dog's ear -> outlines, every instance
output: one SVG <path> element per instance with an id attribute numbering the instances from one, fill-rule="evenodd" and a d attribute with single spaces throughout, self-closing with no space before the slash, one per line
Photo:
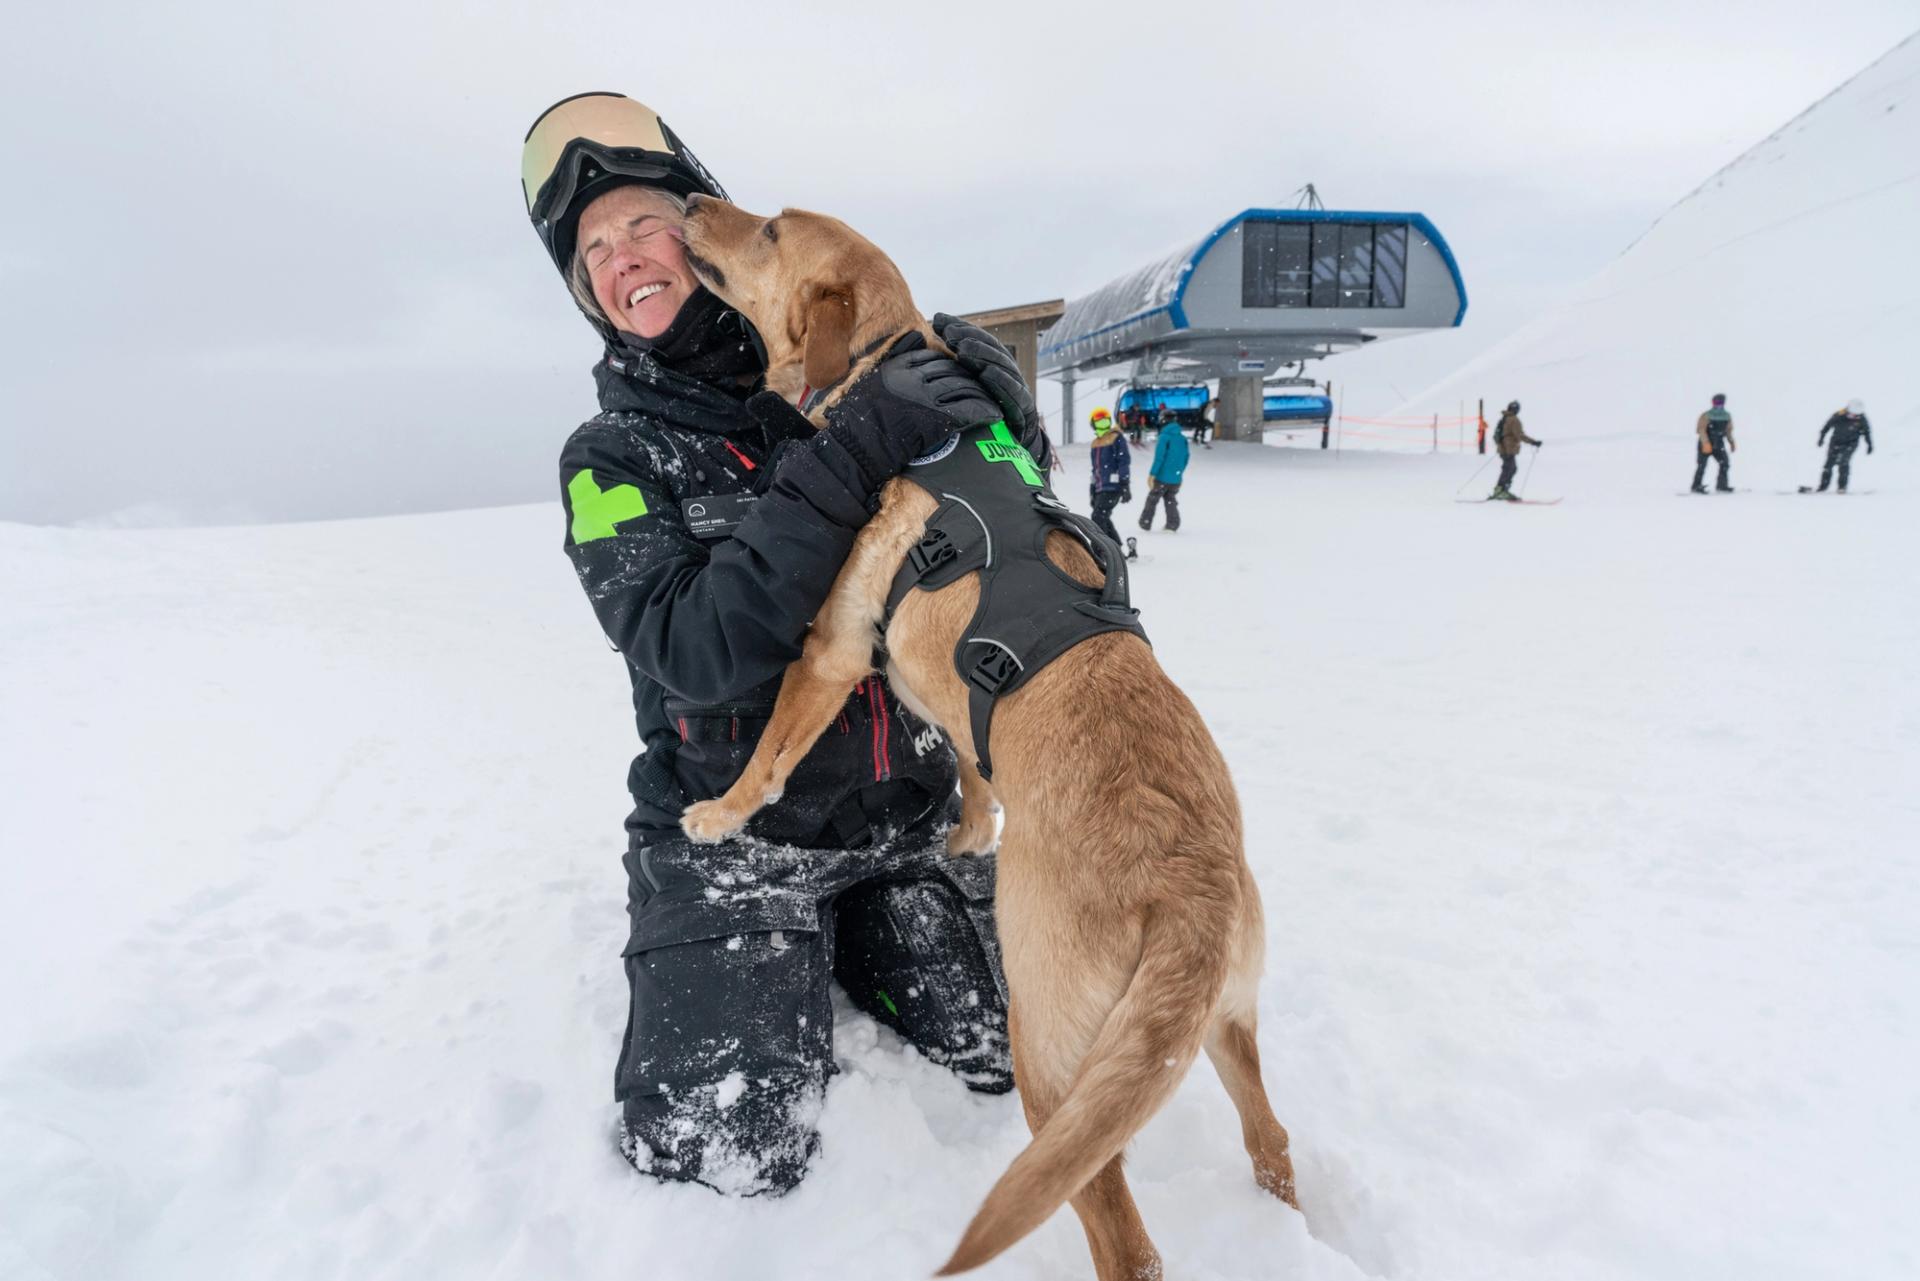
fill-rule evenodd
<path id="1" fill-rule="evenodd" d="M 853 324 L 852 297 L 844 290 L 823 286 L 818 288 L 807 304 L 803 364 L 807 384 L 815 389 L 830 386 L 845 376 L 850 367 Z"/>

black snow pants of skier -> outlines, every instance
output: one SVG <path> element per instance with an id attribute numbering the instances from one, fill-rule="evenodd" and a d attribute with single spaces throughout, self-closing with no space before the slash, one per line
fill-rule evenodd
<path id="1" fill-rule="evenodd" d="M 879 784 L 859 797 L 849 848 L 817 849 L 742 840 L 698 847 L 676 833 L 635 832 L 627 857 L 632 931 L 624 960 L 631 995 L 628 1025 L 616 1069 L 616 1093 L 623 1106 L 623 1151 L 640 1171 L 740 1195 L 785 1193 L 800 1181 L 819 1143 L 816 1125 L 833 1063 L 831 982 L 837 981 L 853 1004 L 952 1070 L 974 1090 L 997 1094 L 1012 1089 L 1004 983 L 993 916 L 994 859 L 949 857 L 943 844 L 951 813 L 920 799 L 901 814 L 899 784 Z"/>
<path id="2" fill-rule="evenodd" d="M 1496 491 L 1508 490 L 1517 472 L 1517 463 L 1518 453 L 1501 455 L 1501 468 L 1496 486 Z"/>
<path id="3" fill-rule="evenodd" d="M 1709 461 L 1718 461 L 1716 488 L 1722 491 L 1730 491 L 1729 472 L 1730 462 L 1724 436 L 1709 429 L 1708 437 L 1712 452 L 1702 453 L 1697 451 L 1696 469 L 1692 483 L 1693 488 L 1698 489 L 1703 487 L 1705 471 Z"/>
<path id="4" fill-rule="evenodd" d="M 1150 487 L 1138 525 L 1145 530 L 1151 530 L 1158 503 L 1164 499 L 1166 507 L 1166 528 L 1169 532 L 1176 531 L 1180 525 L 1180 514 L 1177 500 L 1180 484 L 1167 485 L 1154 482 Z"/>
<path id="5" fill-rule="evenodd" d="M 1119 491 L 1094 492 L 1091 502 L 1091 517 L 1095 525 L 1118 544 L 1122 540 L 1112 520 L 1112 514 L 1121 501 L 1121 495 Z"/>
<path id="6" fill-rule="evenodd" d="M 1823 492 L 1828 489 L 1835 469 L 1838 469 L 1839 490 L 1844 493 L 1849 485 L 1850 461 L 1858 445 L 1858 438 L 1843 444 L 1837 439 L 1830 442 L 1818 489 Z"/>

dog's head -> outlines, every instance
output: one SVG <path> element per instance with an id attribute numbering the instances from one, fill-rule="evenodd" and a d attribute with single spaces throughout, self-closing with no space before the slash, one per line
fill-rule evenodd
<path id="1" fill-rule="evenodd" d="M 856 358 L 904 330 L 925 327 L 901 273 L 880 249 L 835 218 L 790 208 L 773 217 L 759 217 L 722 200 L 697 195 L 690 198 L 684 233 L 687 261 L 699 280 L 756 326 L 768 351 L 768 386 L 795 401 L 806 387 L 831 387 L 846 376 Z"/>

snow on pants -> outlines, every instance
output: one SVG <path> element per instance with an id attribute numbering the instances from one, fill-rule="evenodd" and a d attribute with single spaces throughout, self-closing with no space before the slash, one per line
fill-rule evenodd
<path id="1" fill-rule="evenodd" d="M 1497 490 L 1507 490 L 1516 475 L 1518 454 L 1516 450 L 1515 454 L 1501 454 L 1501 468 L 1496 486 Z"/>
<path id="2" fill-rule="evenodd" d="M 1843 445 L 1838 439 L 1830 442 L 1818 489 L 1824 491 L 1829 488 L 1834 470 L 1838 469 L 1839 488 L 1843 491 L 1848 488 L 1850 473 L 1850 461 L 1858 445 L 1858 438 Z"/>
<path id="3" fill-rule="evenodd" d="M 859 849 L 812 849 L 744 841 L 697 847 L 676 834 L 655 834 L 629 851 L 632 932 L 624 959 L 631 995 L 628 1025 L 616 1069 L 616 1093 L 623 1107 L 623 1151 L 636 1168 L 659 1178 L 698 1182 L 732 1195 L 781 1194 L 798 1184 L 819 1144 L 816 1124 L 833 1064 L 831 982 L 838 981 L 851 1002 L 983 1093 L 1011 1090 L 1004 984 L 993 917 L 993 858 L 951 858 L 944 850 L 945 821 L 936 816 L 901 828 L 877 827 Z"/>
<path id="4" fill-rule="evenodd" d="M 1711 452 L 1702 453 L 1697 450 L 1696 469 L 1692 483 L 1696 489 L 1703 485 L 1705 471 L 1709 461 L 1718 461 L 1716 488 L 1724 490 L 1730 488 L 1729 477 L 1730 460 L 1723 436 L 1709 432 Z"/>
<path id="5" fill-rule="evenodd" d="M 1141 529 L 1151 530 L 1159 501 L 1164 499 L 1166 507 L 1166 530 L 1171 531 L 1178 530 L 1180 523 L 1180 514 L 1177 500 L 1180 484 L 1167 485 L 1153 482 L 1144 504 L 1139 522 Z"/>
<path id="6" fill-rule="evenodd" d="M 1117 544 L 1121 544 L 1121 539 L 1112 519 L 1112 513 L 1121 501 L 1121 495 L 1119 491 L 1094 492 L 1091 501 L 1091 516 L 1094 524 Z"/>

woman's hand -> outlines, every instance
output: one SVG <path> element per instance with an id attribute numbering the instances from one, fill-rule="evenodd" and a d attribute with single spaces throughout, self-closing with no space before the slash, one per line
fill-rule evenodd
<path id="1" fill-rule="evenodd" d="M 912 461 L 932 452 L 958 429 L 1002 418 L 1001 408 L 956 360 L 928 348 L 918 332 L 902 335 L 876 369 L 854 382 L 840 400 L 826 411 L 827 435 L 841 445 L 858 465 L 863 478 L 874 489 L 898 474 Z"/>
<path id="2" fill-rule="evenodd" d="M 936 313 L 931 322 L 936 335 L 953 350 L 954 357 L 966 372 L 975 377 L 999 405 L 1007 423 L 1016 437 L 1024 441 L 1038 420 L 1037 406 L 1012 353 L 985 329 L 947 313 Z"/>

